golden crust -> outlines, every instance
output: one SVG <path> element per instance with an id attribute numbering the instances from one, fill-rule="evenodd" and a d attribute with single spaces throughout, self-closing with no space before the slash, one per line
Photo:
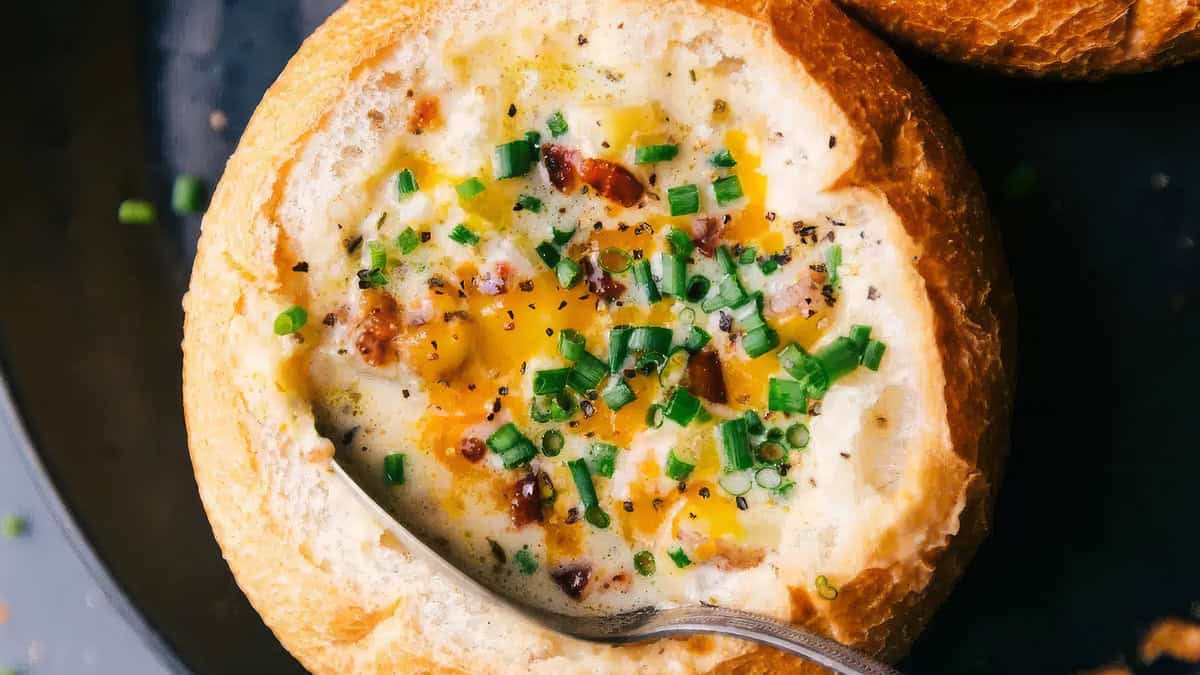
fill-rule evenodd
<path id="1" fill-rule="evenodd" d="M 921 86 L 888 49 L 825 0 L 750 2 L 708 2 L 761 21 L 776 39 L 831 95 L 863 139 L 857 164 L 840 179 L 840 186 L 873 189 L 884 195 L 916 245 L 916 267 L 924 281 L 933 316 L 933 333 L 945 372 L 945 401 L 951 444 L 932 471 L 934 501 L 905 525 L 909 532 L 927 532 L 929 543 L 921 554 L 885 569 L 869 569 L 845 584 L 831 609 L 815 609 L 806 590 L 793 589 L 793 620 L 889 660 L 901 656 L 960 573 L 986 531 L 1006 443 L 1013 359 L 1012 300 L 998 246 L 989 233 L 982 193 L 954 135 Z M 184 345 L 184 400 L 196 480 L 216 537 L 242 589 L 284 645 L 311 671 L 342 672 L 363 668 L 361 640 L 394 608 L 368 611 L 285 537 L 271 513 L 249 434 L 243 423 L 249 406 L 233 380 L 232 356 L 236 350 L 223 324 L 242 309 L 245 289 L 283 290 L 275 259 L 276 229 L 273 213 L 284 177 L 306 139 L 358 72 L 400 39 L 432 1 L 403 5 L 395 0 L 353 0 L 333 16 L 305 44 L 263 100 L 228 167 L 208 212 L 188 298 Z M 371 672 L 449 672 L 429 654 L 413 654 L 400 642 L 371 645 Z M 718 673 L 817 672 L 799 661 L 763 647 L 719 665 Z"/>
<path id="2" fill-rule="evenodd" d="M 1078 78 L 1094 78 L 1117 73 L 1133 72 L 1178 64 L 1200 55 L 1200 0 L 1058 0 L 1017 4 L 1003 0 L 838 0 L 871 24 L 945 58 L 996 66 L 1011 72 Z"/>

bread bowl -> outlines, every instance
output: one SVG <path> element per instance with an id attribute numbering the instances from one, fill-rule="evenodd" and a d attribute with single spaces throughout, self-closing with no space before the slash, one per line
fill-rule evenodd
<path id="1" fill-rule="evenodd" d="M 1200 4 L 1195 0 L 1056 0 L 1052 2 L 1011 3 L 1000 0 L 838 0 L 856 16 L 887 32 L 943 57 L 998 67 L 1009 72 L 1077 78 L 1091 78 L 1163 67 L 1187 61 L 1200 54 Z"/>
<path id="2" fill-rule="evenodd" d="M 825 0 L 771 3 L 607 2 L 599 19 L 594 5 L 354 0 L 311 36 L 263 100 L 213 196 L 185 304 L 184 401 L 196 479 L 217 540 L 245 594 L 286 647 L 313 672 L 803 672 L 800 662 L 734 641 L 702 638 L 611 648 L 552 635 L 453 587 L 398 548 L 328 471 L 335 451 L 386 488 L 401 518 L 535 600 L 568 611 L 602 611 L 636 602 L 715 602 L 785 617 L 887 660 L 901 655 L 960 572 L 987 528 L 1005 446 L 1012 372 L 1011 295 L 977 182 L 949 126 L 916 81 L 887 49 Z M 582 385 L 589 354 L 607 366 L 624 322 L 641 331 L 615 365 Z M 678 263 L 713 286 L 691 300 L 672 278 Z M 529 511 L 527 476 L 539 489 L 545 473 L 558 497 Z M 738 487 L 723 478 L 765 469 L 767 481 Z M 546 451 L 547 431 L 560 432 L 564 447 Z M 744 420 L 748 409 L 766 421 L 760 434 Z M 804 378 L 810 363 L 827 376 L 825 385 Z M 789 469 L 762 448 L 781 444 Z M 584 496 L 582 473 L 594 482 L 595 504 Z M 705 344 L 686 344 L 695 327 L 709 334 Z M 634 562 L 649 550 L 657 570 Z M 670 410 L 678 391 L 698 389 Z M 821 370 L 839 352 L 844 366 Z"/>

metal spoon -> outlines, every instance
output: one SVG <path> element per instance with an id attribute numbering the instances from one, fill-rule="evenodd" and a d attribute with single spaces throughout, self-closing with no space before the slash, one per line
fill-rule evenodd
<path id="1" fill-rule="evenodd" d="M 498 599 L 518 613 L 546 628 L 583 640 L 612 644 L 630 643 L 678 635 L 699 634 L 720 634 L 753 641 L 780 649 L 845 675 L 901 675 L 898 671 L 836 642 L 800 629 L 788 623 L 738 610 L 707 605 L 699 605 L 665 609 L 645 607 L 613 615 L 599 616 L 577 616 L 560 614 L 530 605 L 517 598 L 499 592 L 465 572 L 396 520 L 394 516 L 338 462 L 333 461 L 333 470 L 367 507 L 377 515 L 384 527 L 404 545 L 411 554 L 420 557 L 466 588 L 493 600 Z"/>

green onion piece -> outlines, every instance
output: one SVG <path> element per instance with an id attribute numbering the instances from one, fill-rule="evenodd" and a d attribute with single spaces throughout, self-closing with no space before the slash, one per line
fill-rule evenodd
<path id="1" fill-rule="evenodd" d="M 533 163 L 533 147 L 527 139 L 519 139 L 497 146 L 495 152 L 493 163 L 493 170 L 497 179 L 507 179 L 522 176 L 528 173 Z"/>
<path id="2" fill-rule="evenodd" d="M 396 187 L 399 198 L 404 199 L 419 191 L 420 187 L 414 174 L 411 170 L 407 168 L 398 173 L 396 180 Z"/>
<path id="3" fill-rule="evenodd" d="M 760 469 L 755 473 L 755 482 L 761 487 L 765 489 L 772 490 L 776 489 L 783 483 L 783 477 L 778 468 L 774 466 L 768 466 Z"/>
<path id="4" fill-rule="evenodd" d="M 633 559 L 635 570 L 643 577 L 653 576 L 656 570 L 656 562 L 653 554 L 647 550 L 642 550 L 634 555 Z"/>
<path id="5" fill-rule="evenodd" d="M 453 228 L 449 235 L 450 239 L 460 244 L 467 245 L 473 245 L 479 242 L 479 236 L 466 227 L 464 224 L 460 223 Z"/>
<path id="6" fill-rule="evenodd" d="M 674 254 L 686 260 L 692 253 L 694 249 L 694 243 L 689 235 L 679 228 L 672 226 L 668 226 L 664 235 Z"/>
<path id="7" fill-rule="evenodd" d="M 3 517 L 0 521 L 0 532 L 6 539 L 15 539 L 24 535 L 28 530 L 28 523 L 26 519 L 20 516 L 10 514 Z"/>
<path id="8" fill-rule="evenodd" d="M 456 185 L 455 189 L 458 195 L 462 200 L 467 201 L 471 200 L 486 190 L 485 185 L 477 177 L 472 177 Z"/>
<path id="9" fill-rule="evenodd" d="M 611 329 L 609 333 L 609 371 L 614 374 L 621 371 L 627 358 L 629 341 L 633 330 L 630 326 L 616 326 Z"/>
<path id="10" fill-rule="evenodd" d="M 551 395 L 559 393 L 565 388 L 570 368 L 558 368 L 556 369 L 550 369 L 540 370 L 534 373 L 533 380 L 534 393 L 537 395 Z"/>
<path id="11" fill-rule="evenodd" d="M 743 330 L 750 331 L 767 325 L 761 314 L 763 296 L 761 292 L 755 292 L 747 297 L 744 301 L 732 308 L 733 318 Z"/>
<path id="12" fill-rule="evenodd" d="M 751 358 L 757 358 L 776 348 L 780 343 L 780 339 L 776 331 L 765 325 L 750 330 L 744 337 L 742 343 L 745 353 Z"/>
<path id="13" fill-rule="evenodd" d="M 787 456 L 787 451 L 780 443 L 773 441 L 765 441 L 757 446 L 755 453 L 757 460 L 764 463 L 774 464 L 782 462 Z"/>
<path id="14" fill-rule="evenodd" d="M 525 576 L 530 576 L 538 569 L 538 563 L 528 549 L 522 548 L 515 553 L 513 557 L 520 573 Z"/>
<path id="15" fill-rule="evenodd" d="M 746 469 L 753 465 L 753 458 L 751 454 L 746 420 L 742 418 L 735 418 L 718 424 L 721 449 L 721 456 L 723 471 L 728 472 Z"/>
<path id="16" fill-rule="evenodd" d="M 701 303 L 701 309 L 706 312 L 711 312 L 728 307 L 738 306 L 748 298 L 736 275 L 727 274 L 718 285 L 716 294 L 706 298 Z"/>
<path id="17" fill-rule="evenodd" d="M 530 417 L 534 422 L 543 423 L 551 421 L 551 404 L 554 397 L 548 396 L 535 396 L 530 403 Z"/>
<path id="18" fill-rule="evenodd" d="M 518 199 L 517 203 L 525 210 L 527 210 L 533 213 L 540 213 L 543 208 L 543 204 L 541 200 L 531 195 L 521 194 Z"/>
<path id="19" fill-rule="evenodd" d="M 768 429 L 766 433 L 766 439 L 772 441 L 777 441 L 783 440 L 784 436 L 784 431 L 777 427 L 773 427 Z"/>
<path id="20" fill-rule="evenodd" d="M 610 523 L 610 517 L 598 505 L 585 508 L 585 519 L 594 526 L 600 529 L 604 529 L 608 527 Z"/>
<path id="21" fill-rule="evenodd" d="M 408 254 L 415 250 L 420 245 L 420 236 L 414 231 L 412 227 L 407 227 L 396 239 L 395 244 L 403 254 Z"/>
<path id="22" fill-rule="evenodd" d="M 695 467 L 694 463 L 689 463 L 682 460 L 675 454 L 675 450 L 671 449 L 668 455 L 665 470 L 666 475 L 673 480 L 678 481 L 685 480 L 691 473 Z"/>
<path id="23" fill-rule="evenodd" d="M 592 474 L 607 478 L 611 478 L 615 470 L 615 464 L 618 450 L 617 446 L 609 443 L 599 442 L 595 442 L 590 445 L 589 465 Z"/>
<path id="24" fill-rule="evenodd" d="M 870 340 L 867 344 L 862 356 L 862 365 L 872 371 L 877 371 L 879 367 L 886 348 L 885 344 L 876 340 Z"/>
<path id="25" fill-rule="evenodd" d="M 557 495 L 557 491 L 549 475 L 544 471 L 538 473 L 538 489 L 540 501 L 544 507 L 547 507 L 555 502 Z"/>
<path id="26" fill-rule="evenodd" d="M 172 208 L 175 213 L 181 215 L 188 215 L 202 212 L 204 207 L 204 198 L 202 184 L 197 177 L 185 174 L 177 176 L 174 182 L 172 192 Z"/>
<path id="27" fill-rule="evenodd" d="M 402 485 L 405 481 L 405 467 L 404 462 L 405 458 L 404 454 L 397 453 L 387 455 L 384 460 L 384 480 L 386 485 Z"/>
<path id="28" fill-rule="evenodd" d="M 809 396 L 813 398 L 822 398 L 831 381 L 820 359 L 810 355 L 793 342 L 778 353 L 778 357 L 781 365 L 806 388 Z"/>
<path id="29" fill-rule="evenodd" d="M 685 389 L 679 388 L 673 394 L 663 412 L 664 416 L 682 426 L 687 426 L 697 415 L 701 408 L 701 403 L 698 398 Z"/>
<path id="30" fill-rule="evenodd" d="M 723 474 L 718 481 L 719 486 L 727 493 L 734 496 L 741 496 L 747 494 L 753 487 L 753 482 L 752 477 L 747 471 L 730 471 Z"/>
<path id="31" fill-rule="evenodd" d="M 598 256 L 598 262 L 601 268 L 606 271 L 612 273 L 621 273 L 627 271 L 630 267 L 632 263 L 632 257 L 628 251 L 615 247 L 608 247 L 600 252 Z"/>
<path id="32" fill-rule="evenodd" d="M 684 344 L 684 348 L 691 353 L 695 353 L 699 351 L 711 341 L 711 335 L 697 326 L 692 326 L 688 336 Z"/>
<path id="33" fill-rule="evenodd" d="M 671 329 L 658 326 L 640 326 L 633 329 L 629 341 L 629 349 L 635 352 L 654 352 L 660 354 L 665 354 L 670 350 L 673 334 Z"/>
<path id="34" fill-rule="evenodd" d="M 689 184 L 668 189 L 668 199 L 671 216 L 688 215 L 698 213 L 700 209 L 699 189 L 695 184 Z"/>
<path id="35" fill-rule="evenodd" d="M 738 263 L 741 265 L 749 265 L 755 262 L 757 252 L 754 247 L 746 247 L 741 253 L 738 258 Z"/>
<path id="36" fill-rule="evenodd" d="M 607 365 L 591 354 L 585 351 L 581 357 L 576 360 L 568 379 L 568 386 L 581 394 L 585 394 L 589 391 L 595 389 L 607 373 Z"/>
<path id="37" fill-rule="evenodd" d="M 667 363 L 667 356 L 661 353 L 649 351 L 651 352 L 644 352 L 637 360 L 635 364 L 635 370 L 644 375 L 649 375 L 661 369 Z"/>
<path id="38" fill-rule="evenodd" d="M 840 244 L 834 244 L 825 249 L 824 254 L 827 276 L 827 284 L 835 289 L 840 285 L 840 277 L 839 270 L 842 259 L 842 249 Z"/>
<path id="39" fill-rule="evenodd" d="M 574 397 L 567 391 L 563 391 L 557 395 L 550 397 L 548 408 L 549 408 L 549 416 L 551 421 L 562 422 L 568 421 L 575 413 L 579 408 L 578 403 Z"/>
<path id="40" fill-rule="evenodd" d="M 535 250 L 540 259 L 551 269 L 555 269 L 558 263 L 562 258 L 557 248 L 549 242 L 542 242 L 535 247 Z"/>
<path id="41" fill-rule="evenodd" d="M 648 302 L 652 304 L 659 302 L 662 298 L 652 275 L 649 261 L 644 259 L 633 262 L 633 271 L 635 279 L 639 287 L 643 288 L 646 294 Z"/>
<path id="42" fill-rule="evenodd" d="M 275 334 L 280 336 L 287 335 L 297 332 L 306 324 L 308 317 L 307 311 L 302 307 L 297 305 L 288 308 L 279 314 L 274 321 L 273 329 Z"/>
<path id="43" fill-rule="evenodd" d="M 790 499 L 794 491 L 795 486 L 795 482 L 789 479 L 784 478 L 781 482 L 779 486 L 772 491 L 775 496 L 784 500 Z"/>
<path id="44" fill-rule="evenodd" d="M 648 427 L 653 428 L 660 428 L 662 425 L 665 419 L 662 406 L 658 404 L 652 404 L 647 410 L 645 421 Z"/>
<path id="45" fill-rule="evenodd" d="M 807 390 L 804 383 L 796 381 L 777 378 L 769 378 L 768 397 L 768 410 L 790 413 L 804 413 L 807 409 Z"/>
<path id="46" fill-rule="evenodd" d="M 121 224 L 130 225 L 150 225 L 155 223 L 157 218 L 157 211 L 154 205 L 148 201 L 131 199 L 121 202 L 118 209 L 118 220 Z"/>
<path id="47" fill-rule="evenodd" d="M 759 263 L 759 268 L 764 275 L 769 276 L 779 269 L 779 262 L 773 258 L 768 258 Z"/>
<path id="48" fill-rule="evenodd" d="M 565 445 L 565 440 L 562 433 L 555 429 L 551 429 L 544 432 L 541 441 L 542 454 L 548 457 L 553 457 L 559 455 Z"/>
<path id="49" fill-rule="evenodd" d="M 556 276 L 559 284 L 561 288 L 569 290 L 579 283 L 582 273 L 580 265 L 571 258 L 563 257 L 557 264 L 555 268 Z"/>
<path id="50" fill-rule="evenodd" d="M 505 469 L 513 469 L 528 463 L 537 455 L 537 450 L 533 443 L 527 439 L 523 438 L 516 445 L 509 449 L 499 453 L 503 465 Z"/>
<path id="51" fill-rule="evenodd" d="M 810 432 L 807 426 L 801 423 L 796 423 L 787 428 L 784 438 L 789 446 L 794 449 L 800 450 L 806 448 L 810 440 L 811 436 Z"/>
<path id="52" fill-rule="evenodd" d="M 659 381 L 664 390 L 678 385 L 686 373 L 687 364 L 690 358 L 690 353 L 684 346 L 677 346 L 672 349 L 665 362 L 659 369 Z"/>
<path id="53" fill-rule="evenodd" d="M 563 115 L 560 111 L 556 111 L 547 119 L 547 127 L 551 132 L 553 137 L 557 138 L 567 133 L 569 127 Z"/>
<path id="54" fill-rule="evenodd" d="M 871 331 L 871 327 L 857 324 L 852 326 L 848 337 L 854 342 L 859 353 L 861 355 L 864 351 L 870 338 Z"/>
<path id="55" fill-rule="evenodd" d="M 362 270 L 358 271 L 358 286 L 363 289 L 372 288 L 376 288 L 386 286 L 388 282 L 388 277 L 382 270 L 373 268 L 372 269 Z"/>
<path id="56" fill-rule="evenodd" d="M 524 437 L 513 423 L 510 422 L 500 427 L 486 439 L 486 444 L 494 451 L 499 453 L 508 450 L 518 444 Z"/>
<path id="57" fill-rule="evenodd" d="M 668 555 L 677 567 L 681 569 L 693 564 L 682 548 L 678 546 L 668 550 Z"/>
<path id="58" fill-rule="evenodd" d="M 586 341 L 583 335 L 572 329 L 562 329 L 559 334 L 558 348 L 561 355 L 565 358 L 571 361 L 576 361 L 583 357 L 586 353 Z"/>
<path id="59" fill-rule="evenodd" d="M 388 265 L 388 259 L 386 247 L 383 243 L 377 240 L 372 240 L 367 242 L 366 249 L 369 259 L 370 268 L 380 270 L 386 272 Z"/>
<path id="60" fill-rule="evenodd" d="M 737 175 L 730 175 L 713 181 L 712 185 L 716 199 L 719 205 L 723 206 L 741 199 L 744 195 L 740 181 Z"/>
<path id="61" fill-rule="evenodd" d="M 737 265 L 728 247 L 722 245 L 717 247 L 716 253 L 715 257 L 719 265 L 726 274 L 737 274 Z"/>
<path id="62" fill-rule="evenodd" d="M 678 145 L 652 145 L 638 147 L 635 152 L 635 164 L 650 164 L 664 161 L 668 161 L 676 157 L 678 153 Z"/>
<path id="63" fill-rule="evenodd" d="M 574 235 L 577 228 L 573 227 L 568 230 L 561 230 L 555 227 L 552 227 L 552 239 L 555 244 L 563 245 L 569 242 Z"/>
<path id="64" fill-rule="evenodd" d="M 832 601 L 838 597 L 838 589 L 829 582 L 826 576 L 822 575 L 816 578 L 815 584 L 818 596 L 825 600 Z"/>
<path id="65" fill-rule="evenodd" d="M 686 263 L 684 258 L 670 253 L 659 253 L 662 277 L 661 286 L 662 293 L 683 299 L 686 293 Z"/>
<path id="66" fill-rule="evenodd" d="M 814 356 L 822 365 L 830 383 L 854 370 L 859 364 L 861 353 L 853 339 L 845 337 L 839 337 L 832 343 L 818 350 Z"/>
<path id="67" fill-rule="evenodd" d="M 746 420 L 748 433 L 752 436 L 762 436 L 765 432 L 765 426 L 760 416 L 754 410 L 748 410 L 743 413 L 743 418 Z"/>
<path id="68" fill-rule="evenodd" d="M 737 163 L 730 153 L 728 149 L 724 149 L 709 158 L 709 162 L 712 166 L 720 168 L 733 168 Z"/>
<path id="69" fill-rule="evenodd" d="M 525 133 L 524 138 L 531 145 L 532 157 L 535 162 L 538 160 L 540 152 L 541 134 L 537 131 L 532 130 Z"/>
<path id="70" fill-rule="evenodd" d="M 590 470 L 585 459 L 581 458 L 572 460 L 567 463 L 577 490 L 579 494 L 580 502 L 587 508 L 598 506 L 598 500 L 592 479 Z"/>
<path id="71" fill-rule="evenodd" d="M 610 381 L 606 388 L 601 392 L 601 396 L 607 406 L 612 410 L 616 411 L 636 399 L 635 394 L 624 379 L 619 377 L 614 377 Z"/>

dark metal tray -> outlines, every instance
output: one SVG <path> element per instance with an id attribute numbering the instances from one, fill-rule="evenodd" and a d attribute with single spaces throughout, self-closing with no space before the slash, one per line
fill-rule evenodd
<path id="1" fill-rule="evenodd" d="M 1200 231 L 1200 65 L 1099 83 L 1072 84 L 1013 80 L 904 53 L 955 124 L 983 181 L 1008 253 L 1020 305 L 1020 378 L 1011 457 L 998 508 L 996 529 L 902 667 L 913 673 L 1002 673 L 1065 672 L 1132 656 L 1138 635 L 1158 616 L 1190 614 L 1200 598 L 1200 538 L 1197 525 L 1200 425 L 1196 424 L 1200 367 L 1200 276 L 1195 245 Z M 333 0 L 197 0 L 87 3 L 48 0 L 15 4 L 3 59 L 10 93 L 3 108 L 5 217 L 0 237 L 0 355 L 52 482 L 112 577 L 180 659 L 198 673 L 277 673 L 298 671 L 237 589 L 215 545 L 199 504 L 186 451 L 179 392 L 181 304 L 199 221 L 165 216 L 155 228 L 119 227 L 112 214 L 121 198 L 142 193 L 166 205 L 171 176 L 183 170 L 215 181 L 257 101 L 303 37 L 338 3 Z M 227 114 L 229 128 L 215 133 L 207 121 L 213 109 Z M 1184 666 L 1164 664 L 1141 672 L 1187 672 Z"/>

